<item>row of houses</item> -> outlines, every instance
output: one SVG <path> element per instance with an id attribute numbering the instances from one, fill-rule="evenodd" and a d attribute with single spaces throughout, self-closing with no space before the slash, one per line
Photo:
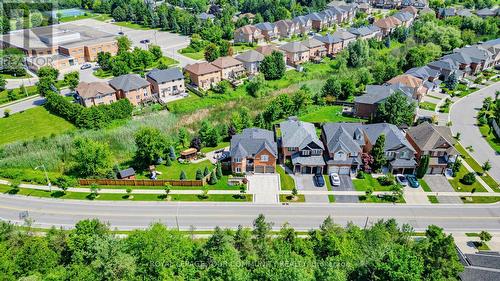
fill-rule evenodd
<path id="1" fill-rule="evenodd" d="M 365 6 L 371 7 L 389 9 L 399 9 L 409 7 L 413 7 L 419 9 L 423 9 L 428 7 L 428 0 L 354 0 L 353 2 L 359 5 L 359 7 L 367 7 Z"/>
<path id="2" fill-rule="evenodd" d="M 185 95 L 186 91 L 185 87 L 184 76 L 179 68 L 170 68 L 172 69 L 161 70 L 155 69 L 146 74 L 146 79 L 143 78 L 136 74 L 129 74 L 116 77 L 108 82 L 81 82 L 76 89 L 76 94 L 81 105 L 88 107 L 99 105 L 110 104 L 120 99 L 128 99 L 134 106 L 150 102 L 155 102 L 164 103 L 172 99 L 173 97 Z"/>
<path id="3" fill-rule="evenodd" d="M 376 141 L 381 135 L 385 136 L 384 150 L 387 162 L 382 171 L 394 173 L 414 174 L 422 155 L 428 155 L 430 159 L 427 174 L 440 174 L 444 173 L 449 162 L 453 162 L 459 154 L 453 146 L 455 142 L 448 127 L 432 125 L 426 122 L 403 131 L 394 125 L 385 123 L 373 124 L 351 123 L 327 123 L 322 125 L 320 137 L 314 124 L 300 121 L 296 117 L 291 117 L 276 126 L 274 132 L 257 128 L 244 129 L 242 133 L 233 136 L 230 145 L 231 167 L 232 172 L 237 174 L 246 173 L 274 173 L 276 169 L 276 163 L 287 164 L 295 174 L 312 174 L 335 173 L 348 175 L 357 173 L 363 166 L 362 154 L 370 154 Z"/>
<path id="4" fill-rule="evenodd" d="M 316 12 L 302 16 L 298 16 L 290 20 L 280 20 L 274 23 L 266 22 L 253 25 L 247 25 L 239 28 L 234 31 L 234 43 L 254 43 L 258 44 L 280 38 L 289 38 L 295 35 L 308 34 L 314 30 L 317 31 L 347 22 L 351 22 L 355 17 L 357 10 L 357 4 L 345 4 L 341 5 L 332 6 L 321 12 Z"/>
<path id="5" fill-rule="evenodd" d="M 463 8 L 459 8 L 452 7 L 448 8 L 439 8 L 436 14 L 438 18 L 444 18 L 457 16 L 466 17 L 470 17 L 474 15 L 474 14 L 479 17 L 484 18 L 499 16 L 500 14 L 500 8 L 496 7 L 492 8 L 485 8 L 473 11 L 474 10 Z"/>
<path id="6" fill-rule="evenodd" d="M 468 46 L 454 50 L 453 53 L 444 56 L 438 60 L 431 62 L 425 66 L 410 69 L 404 74 L 395 77 L 388 81 L 383 85 L 367 85 L 364 95 L 357 97 L 354 102 L 354 114 L 359 117 L 366 118 L 371 118 L 375 117 L 378 106 L 394 93 L 399 92 L 407 96 L 409 101 L 415 101 L 419 102 L 429 91 L 437 90 L 442 82 L 448 79 L 451 74 L 457 75 L 457 79 L 462 79 L 468 76 L 474 76 L 483 71 L 500 64 L 500 38 L 488 41 L 478 45 Z"/>

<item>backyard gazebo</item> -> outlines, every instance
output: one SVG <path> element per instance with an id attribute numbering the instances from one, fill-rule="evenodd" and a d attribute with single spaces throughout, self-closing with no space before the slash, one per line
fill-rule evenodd
<path id="1" fill-rule="evenodd" d="M 182 159 L 191 160 L 196 159 L 197 151 L 197 149 L 195 148 L 190 148 L 181 152 L 181 157 Z"/>

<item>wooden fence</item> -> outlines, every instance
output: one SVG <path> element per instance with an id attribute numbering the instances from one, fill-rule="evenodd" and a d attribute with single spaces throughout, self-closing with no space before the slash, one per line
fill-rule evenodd
<path id="1" fill-rule="evenodd" d="M 167 184 L 174 186 L 204 186 L 206 182 L 206 178 L 202 180 L 158 180 L 136 179 L 79 179 L 79 184 L 83 186 L 87 186 L 93 184 L 103 185 L 124 186 L 164 186 Z"/>

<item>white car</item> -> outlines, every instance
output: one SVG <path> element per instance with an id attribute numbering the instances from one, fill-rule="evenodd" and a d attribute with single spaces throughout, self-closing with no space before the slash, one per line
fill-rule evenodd
<path id="1" fill-rule="evenodd" d="M 403 186 L 407 186 L 408 185 L 408 181 L 404 175 L 402 174 L 398 174 L 394 177 L 396 177 L 397 182 Z"/>
<path id="2" fill-rule="evenodd" d="M 336 173 L 331 173 L 330 175 L 330 179 L 332 186 L 339 186 L 340 184 L 340 178 L 338 174 Z"/>

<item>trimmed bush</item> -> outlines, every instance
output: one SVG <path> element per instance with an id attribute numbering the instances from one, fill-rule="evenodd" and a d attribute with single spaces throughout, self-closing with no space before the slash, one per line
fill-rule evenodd
<path id="1" fill-rule="evenodd" d="M 389 186 L 394 184 L 394 179 L 388 176 L 380 176 L 382 177 L 378 177 L 377 180 L 382 186 Z"/>
<path id="2" fill-rule="evenodd" d="M 475 183 L 476 181 L 475 173 L 471 172 L 465 174 L 461 180 L 462 183 L 466 185 L 471 185 Z"/>

